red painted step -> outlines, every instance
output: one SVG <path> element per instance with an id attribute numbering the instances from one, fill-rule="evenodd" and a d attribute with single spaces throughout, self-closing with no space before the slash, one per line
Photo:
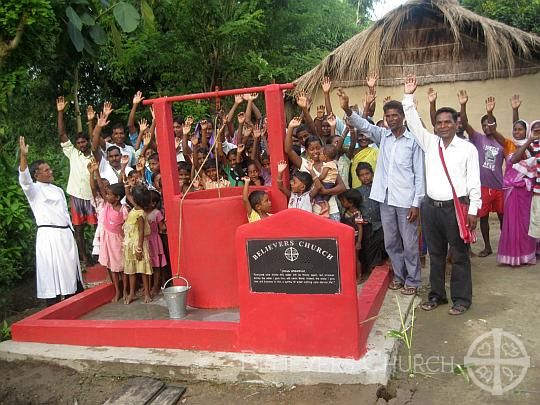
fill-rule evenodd
<path id="1" fill-rule="evenodd" d="M 97 265 L 90 266 L 86 268 L 86 272 L 83 273 L 83 277 L 85 284 L 90 286 L 94 286 L 109 282 L 109 278 L 107 268 L 99 264 L 95 264 Z"/>

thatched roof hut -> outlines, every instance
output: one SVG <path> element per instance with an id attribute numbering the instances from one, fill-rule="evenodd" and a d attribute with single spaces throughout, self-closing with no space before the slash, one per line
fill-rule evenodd
<path id="1" fill-rule="evenodd" d="M 362 85 L 368 72 L 378 72 L 381 78 L 379 86 L 393 86 L 401 83 L 401 78 L 412 73 L 416 74 L 422 84 L 441 82 L 482 80 L 535 73 L 540 70 L 540 37 L 478 15 L 458 4 L 456 0 L 411 0 L 387 14 L 368 28 L 345 42 L 328 55 L 322 62 L 297 80 L 297 90 L 306 90 L 309 94 L 318 87 L 323 77 L 328 74 L 339 86 L 348 87 Z"/>

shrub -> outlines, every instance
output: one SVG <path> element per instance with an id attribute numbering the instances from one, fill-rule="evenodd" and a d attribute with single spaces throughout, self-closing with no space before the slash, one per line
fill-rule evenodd
<path id="1" fill-rule="evenodd" d="M 31 213 L 22 191 L 15 175 L 0 176 L 0 285 L 10 285 L 22 278 L 25 273 L 31 268 L 33 268 L 34 258 L 34 250 L 35 228 Z M 10 175 L 13 171 L 7 171 Z"/>
<path id="2" fill-rule="evenodd" d="M 36 231 L 34 218 L 25 196 L 18 182 L 18 172 L 15 168 L 17 167 L 18 155 L 14 154 L 0 156 L 0 169 L 4 174 L 0 179 L 0 286 L 7 286 L 12 285 L 30 271 L 33 271 L 35 263 L 35 239 Z M 55 184 L 65 189 L 68 171 L 68 162 L 57 145 L 46 148 L 33 147 L 31 146 L 29 160 L 40 158 L 47 160 L 53 169 L 55 177 Z M 16 150 L 15 144 L 11 143 L 9 150 Z"/>

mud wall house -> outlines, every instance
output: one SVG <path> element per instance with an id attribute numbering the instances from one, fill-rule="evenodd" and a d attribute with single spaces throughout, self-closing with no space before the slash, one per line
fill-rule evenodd
<path id="1" fill-rule="evenodd" d="M 429 104 L 427 100 L 427 89 L 432 86 L 438 93 L 437 107 L 450 106 L 459 110 L 457 95 L 458 89 L 465 89 L 469 92 L 468 115 L 472 127 L 480 131 L 480 117 L 485 114 L 485 98 L 490 95 L 496 97 L 496 108 L 494 113 L 498 121 L 499 132 L 511 138 L 512 112 L 509 99 L 514 94 L 519 94 L 523 101 L 519 117 L 527 120 L 540 119 L 539 103 L 540 79 L 540 37 L 480 16 L 462 7 L 454 0 L 412 0 L 387 14 L 368 28 L 347 41 L 332 52 L 314 68 L 296 80 L 296 91 L 305 90 L 312 95 L 313 105 L 325 104 L 320 83 L 325 74 L 330 76 L 335 84 L 332 93 L 332 105 L 338 116 L 342 114 L 334 89 L 339 86 L 345 88 L 353 103 L 361 104 L 365 91 L 365 78 L 369 72 L 377 72 L 380 77 L 377 93 L 377 106 L 376 119 L 382 118 L 382 99 L 387 96 L 400 101 L 403 96 L 402 78 L 410 74 L 416 74 L 420 85 L 416 93 L 420 113 L 429 129 Z"/>

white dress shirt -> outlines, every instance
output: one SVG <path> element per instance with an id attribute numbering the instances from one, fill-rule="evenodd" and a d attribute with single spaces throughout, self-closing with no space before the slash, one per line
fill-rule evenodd
<path id="1" fill-rule="evenodd" d="M 444 159 L 455 190 L 458 197 L 468 196 L 470 201 L 468 214 L 476 215 L 481 206 L 480 177 L 478 154 L 476 148 L 468 141 L 455 136 L 446 149 L 440 137 L 431 133 L 424 128 L 414 105 L 413 95 L 405 94 L 403 104 L 407 125 L 425 154 L 426 180 L 427 194 L 431 199 L 442 201 L 452 200 L 453 196 L 451 187 L 444 170 L 439 154 L 439 144 L 442 148 Z"/>

